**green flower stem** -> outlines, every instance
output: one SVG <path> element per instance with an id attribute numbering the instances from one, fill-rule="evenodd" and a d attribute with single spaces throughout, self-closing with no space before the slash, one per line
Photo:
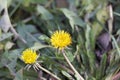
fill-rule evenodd
<path id="1" fill-rule="evenodd" d="M 37 63 L 36 63 L 39 68 L 53 77 L 58 80 L 62 80 L 54 74 L 49 71 L 41 66 Z"/>
<path id="2" fill-rule="evenodd" d="M 79 79 L 80 80 L 84 80 L 84 79 L 77 71 L 71 63 L 67 57 L 63 49 L 62 52 L 62 53 L 65 59 L 70 67 L 78 77 Z"/>

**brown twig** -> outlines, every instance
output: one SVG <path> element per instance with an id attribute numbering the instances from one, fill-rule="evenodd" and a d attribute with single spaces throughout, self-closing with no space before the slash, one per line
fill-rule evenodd
<path id="1" fill-rule="evenodd" d="M 74 75 L 74 72 L 70 69 L 64 65 L 63 65 L 60 63 L 59 63 L 62 68 L 64 69 L 70 74 Z"/>
<path id="2" fill-rule="evenodd" d="M 20 40 L 25 44 L 27 43 L 16 31 L 11 24 L 10 29 L 10 31 L 14 34 L 15 38 L 15 39 L 19 39 Z"/>
<path id="3" fill-rule="evenodd" d="M 113 25 L 113 12 L 112 5 L 110 5 L 108 6 L 109 12 L 109 18 L 108 23 L 109 33 L 112 33 Z"/>
<path id="4" fill-rule="evenodd" d="M 84 79 L 78 72 L 71 63 L 67 57 L 63 49 L 62 52 L 62 53 L 65 59 L 70 67 L 74 72 L 77 76 L 78 79 L 79 77 L 79 80 L 84 80 Z"/>
<path id="5" fill-rule="evenodd" d="M 13 27 L 13 25 L 11 23 L 11 21 L 9 26 L 11 27 L 9 27 L 11 32 L 14 34 L 15 38 L 16 39 L 20 39 L 25 45 L 27 43 L 16 31 Z M 8 14 L 8 10 L 6 6 L 5 9 L 7 16 Z"/>
<path id="6" fill-rule="evenodd" d="M 39 68 L 53 77 L 58 80 L 61 80 L 58 76 L 52 73 L 37 63 L 36 64 Z"/>

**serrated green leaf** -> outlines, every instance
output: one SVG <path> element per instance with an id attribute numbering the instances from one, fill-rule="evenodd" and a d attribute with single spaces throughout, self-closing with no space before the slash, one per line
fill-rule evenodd
<path id="1" fill-rule="evenodd" d="M 2 55 L 1 60 L 1 62 L 0 65 L 1 63 L 0 67 L 6 66 L 8 68 L 12 75 L 13 74 L 14 75 L 16 70 L 15 69 L 17 62 L 17 60 L 20 56 L 21 49 L 17 49 L 19 50 L 15 50 L 7 52 L 7 51 Z"/>
<path id="2" fill-rule="evenodd" d="M 53 19 L 53 15 L 46 9 L 42 6 L 41 5 L 37 5 L 37 10 L 38 14 L 39 14 L 43 15 L 40 17 L 45 20 L 49 20 Z"/>
<path id="3" fill-rule="evenodd" d="M 105 74 L 106 62 L 107 64 L 106 60 L 107 62 L 107 55 L 104 53 L 102 56 L 102 57 L 99 68 L 96 75 L 97 75 L 96 79 L 100 79 L 103 80 L 103 78 Z"/>
<path id="4" fill-rule="evenodd" d="M 10 33 L 4 33 L 1 35 L 0 36 L 0 41 L 2 41 L 13 36 L 13 34 L 9 32 Z"/>
<path id="5" fill-rule="evenodd" d="M 21 53 L 22 49 L 17 49 L 15 50 L 14 50 L 7 52 L 4 53 L 4 56 L 11 61 L 16 60 L 17 60 L 17 59 L 20 55 L 20 51 Z"/>
<path id="6" fill-rule="evenodd" d="M 41 48 L 52 47 L 49 45 L 45 45 L 38 42 L 36 42 L 32 48 L 31 46 L 31 49 L 36 50 L 43 49 Z"/>
<path id="7" fill-rule="evenodd" d="M 65 71 L 61 71 L 63 75 L 67 77 L 68 79 L 73 80 L 74 80 L 70 74 Z"/>
<path id="8" fill-rule="evenodd" d="M 19 47 L 23 48 L 24 47 L 25 48 L 27 46 L 32 46 L 34 43 L 35 42 L 39 41 L 37 38 L 33 36 L 34 35 L 32 34 L 37 32 L 37 30 L 34 25 L 19 25 L 17 28 L 17 30 L 20 36 L 24 38 L 27 42 L 27 45 L 18 40 L 17 43 Z"/>
<path id="9" fill-rule="evenodd" d="M 120 66 L 119 61 L 120 63 L 120 58 L 119 58 L 116 60 L 112 61 L 110 65 L 108 66 L 106 70 L 106 74 L 113 74 L 119 72 Z"/>
<path id="10" fill-rule="evenodd" d="M 23 75 L 23 80 L 37 80 L 38 79 L 38 75 L 37 77 L 38 73 L 33 70 L 28 70 L 30 71 L 24 70 Z"/>
<path id="11" fill-rule="evenodd" d="M 20 69 L 16 74 L 14 80 L 23 80 L 23 69 Z"/>
<path id="12" fill-rule="evenodd" d="M 12 60 L 14 61 L 8 62 L 10 63 L 5 66 L 9 69 L 9 70 L 12 75 L 16 75 L 15 74 L 16 69 L 15 68 L 17 63 L 16 60 Z"/>
<path id="13" fill-rule="evenodd" d="M 90 35 L 91 37 L 90 31 L 91 33 L 91 28 L 88 24 L 86 27 L 86 35 L 85 33 L 86 40 L 85 45 L 86 49 L 86 53 L 88 57 L 89 61 L 89 63 L 91 71 L 92 73 L 94 71 L 95 63 L 95 55 L 92 50 L 91 46 Z"/>
<path id="14" fill-rule="evenodd" d="M 63 8 L 61 10 L 64 14 L 69 20 L 71 26 L 74 31 L 74 26 L 77 25 L 81 26 L 79 27 L 84 27 L 85 26 L 85 22 L 83 22 L 83 21 L 78 15 L 71 11 L 67 9 Z"/>
<path id="15" fill-rule="evenodd" d="M 101 32 L 103 29 L 103 28 L 98 22 L 94 22 L 92 25 L 90 35 L 91 47 L 94 51 L 95 48 L 96 40 L 98 36 Z"/>
<path id="16" fill-rule="evenodd" d="M 66 56 L 67 56 L 70 62 L 72 62 L 74 59 L 74 55 L 70 52 L 66 52 Z"/>
<path id="17" fill-rule="evenodd" d="M 111 37 L 116 48 L 118 52 L 119 58 L 120 56 L 120 49 L 118 45 L 116 40 L 112 34 Z"/>
<path id="18" fill-rule="evenodd" d="M 48 36 L 44 35 L 40 35 L 39 39 L 43 41 L 49 42 L 50 40 L 50 38 Z"/>

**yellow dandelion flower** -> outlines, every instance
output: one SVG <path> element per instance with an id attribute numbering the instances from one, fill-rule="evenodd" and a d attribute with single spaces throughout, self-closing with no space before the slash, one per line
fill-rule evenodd
<path id="1" fill-rule="evenodd" d="M 60 31 L 55 31 L 51 37 L 51 39 L 50 40 L 52 45 L 56 48 L 62 49 L 66 47 L 72 43 L 71 37 L 69 33 L 68 33 L 63 30 L 58 30 Z"/>
<path id="2" fill-rule="evenodd" d="M 27 64 L 34 64 L 36 61 L 38 57 L 37 53 L 35 53 L 37 52 L 31 49 L 27 49 L 23 51 L 21 57 L 22 60 Z"/>

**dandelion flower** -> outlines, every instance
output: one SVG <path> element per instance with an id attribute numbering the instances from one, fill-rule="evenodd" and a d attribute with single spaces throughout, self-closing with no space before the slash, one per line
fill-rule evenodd
<path id="1" fill-rule="evenodd" d="M 35 53 L 37 52 L 31 49 L 27 49 L 23 51 L 21 58 L 26 64 L 31 64 L 35 63 L 38 57 L 37 53 Z"/>
<path id="2" fill-rule="evenodd" d="M 50 40 L 52 45 L 56 48 L 63 49 L 72 43 L 71 37 L 69 33 L 68 33 L 63 30 L 58 30 L 60 31 L 55 31 L 51 37 L 51 39 Z"/>
<path id="3" fill-rule="evenodd" d="M 37 60 L 39 56 L 40 55 L 37 55 L 36 51 L 31 49 L 27 49 L 23 51 L 21 56 L 21 60 L 26 64 L 27 64 L 25 67 L 25 69 L 29 70 L 31 67 L 35 68 L 33 69 L 37 71 L 38 70 L 39 70 L 40 65 L 41 64 L 37 63 L 42 61 L 37 61 Z"/>
<path id="4" fill-rule="evenodd" d="M 38 59 L 39 55 L 37 55 L 36 51 L 31 49 L 27 49 L 23 51 L 21 56 L 21 60 L 25 63 L 27 64 L 24 69 L 25 69 L 29 70 L 32 66 L 36 72 L 40 69 L 51 75 L 53 77 L 58 80 L 62 80 L 61 79 L 49 71 L 43 67 L 38 63 L 40 61 L 37 61 L 37 57 Z"/>

